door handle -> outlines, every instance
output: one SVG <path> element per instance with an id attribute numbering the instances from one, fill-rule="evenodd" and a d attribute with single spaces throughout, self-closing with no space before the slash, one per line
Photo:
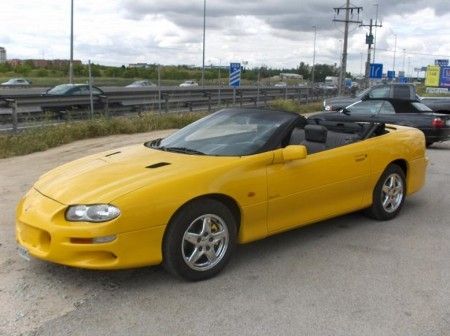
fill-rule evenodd
<path id="1" fill-rule="evenodd" d="M 364 161 L 367 157 L 367 154 L 360 154 L 355 156 L 355 161 L 358 162 Z"/>

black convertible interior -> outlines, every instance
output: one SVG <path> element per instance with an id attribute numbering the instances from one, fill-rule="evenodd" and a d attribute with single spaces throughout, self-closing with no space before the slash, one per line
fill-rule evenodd
<path id="1" fill-rule="evenodd" d="M 367 139 L 371 137 L 387 133 L 384 123 L 377 123 L 373 122 L 369 123 L 343 122 L 337 122 L 312 119 L 312 124 L 308 122 L 306 125 L 300 125 L 292 130 L 287 145 L 304 145 L 307 149 L 308 154 L 312 154 L 317 152 L 342 146 L 348 144 Z"/>

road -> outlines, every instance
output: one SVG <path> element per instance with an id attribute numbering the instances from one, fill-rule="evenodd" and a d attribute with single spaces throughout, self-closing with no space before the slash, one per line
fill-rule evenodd
<path id="1" fill-rule="evenodd" d="M 14 235 L 14 207 L 20 197 L 43 172 L 64 162 L 92 153 L 165 135 L 167 131 L 135 135 L 125 135 L 81 141 L 31 155 L 0 160 L 0 303 L 0 335 L 270 335 L 353 336 L 376 335 L 450 335 L 450 197 L 448 192 L 450 188 L 450 142 L 434 145 L 428 151 L 430 162 L 425 189 L 408 199 L 400 216 L 390 222 L 377 222 L 355 213 L 289 232 L 238 248 L 229 266 L 216 278 L 200 283 L 187 283 L 169 276 L 160 266 L 125 271 L 105 272 L 74 269 L 36 260 L 26 261 L 17 256 Z"/>

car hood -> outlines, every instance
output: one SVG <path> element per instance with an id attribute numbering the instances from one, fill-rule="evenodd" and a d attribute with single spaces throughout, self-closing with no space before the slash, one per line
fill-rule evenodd
<path id="1" fill-rule="evenodd" d="M 166 152 L 149 148 L 143 145 L 135 145 L 94 155 L 71 162 L 56 168 L 43 175 L 35 184 L 34 188 L 44 195 L 63 204 L 79 204 L 108 203 L 121 196 L 145 186 L 164 183 L 167 179 L 180 178 L 222 165 L 235 160 L 239 160 L 239 157 L 226 157 L 204 156 Z"/>

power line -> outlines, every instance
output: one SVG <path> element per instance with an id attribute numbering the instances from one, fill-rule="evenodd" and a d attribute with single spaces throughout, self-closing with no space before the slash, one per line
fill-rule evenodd
<path id="1" fill-rule="evenodd" d="M 416 52 L 412 52 L 408 51 L 407 54 L 410 55 L 428 56 L 433 57 L 437 57 L 450 58 L 450 55 L 436 54 L 422 53 Z M 376 49 L 379 50 L 387 52 L 394 52 L 394 50 L 379 48 Z"/>

